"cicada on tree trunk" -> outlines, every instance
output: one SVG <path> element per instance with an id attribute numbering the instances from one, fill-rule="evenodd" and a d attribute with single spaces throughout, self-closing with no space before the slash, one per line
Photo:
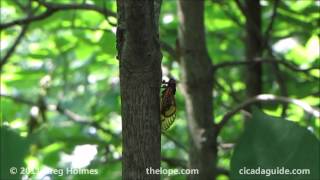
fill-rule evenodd
<path id="1" fill-rule="evenodd" d="M 163 81 L 162 84 L 164 85 L 161 87 L 165 89 L 162 91 L 160 104 L 161 126 L 162 131 L 164 131 L 168 129 L 173 123 L 176 117 L 176 105 L 175 98 L 176 86 L 176 82 L 174 79 L 170 78 L 171 79 L 167 82 Z"/>

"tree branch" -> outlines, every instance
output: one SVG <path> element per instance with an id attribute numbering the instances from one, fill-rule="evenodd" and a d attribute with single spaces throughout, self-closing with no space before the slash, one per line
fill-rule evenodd
<path id="1" fill-rule="evenodd" d="M 50 16 L 55 12 L 58 10 L 48 9 L 46 11 L 41 14 L 34 16 L 28 16 L 28 17 L 16 20 L 6 23 L 0 24 L 0 30 L 1 30 L 17 25 L 21 25 L 28 24 L 32 22 L 41 20 L 46 18 Z"/>
<path id="2" fill-rule="evenodd" d="M 32 101 L 30 101 L 22 97 L 13 96 L 2 94 L 0 94 L 0 97 L 2 97 L 13 100 L 13 101 L 24 104 L 31 106 L 37 106 L 37 103 Z"/>
<path id="3" fill-rule="evenodd" d="M 246 8 L 239 0 L 234 0 L 236 4 L 244 16 L 247 17 Z"/>
<path id="4" fill-rule="evenodd" d="M 61 29 L 66 29 L 81 30 L 96 31 L 113 32 L 109 29 L 105 28 L 96 28 L 81 26 L 62 26 L 58 28 Z"/>
<path id="5" fill-rule="evenodd" d="M 215 79 L 214 82 L 215 86 L 216 84 L 218 89 L 219 88 L 226 93 L 232 98 L 233 98 L 233 100 L 237 103 L 241 102 L 240 101 L 236 94 L 235 93 L 233 89 L 231 83 L 229 87 L 230 87 L 230 91 L 227 90 L 218 80 L 219 79 Z"/>
<path id="6" fill-rule="evenodd" d="M 320 117 L 320 110 L 311 106 L 308 104 L 304 102 L 297 99 L 294 99 L 286 97 L 277 96 L 270 94 L 261 94 L 247 100 L 242 103 L 230 111 L 226 113 L 219 124 L 217 124 L 216 128 L 217 132 L 220 132 L 224 125 L 228 122 L 231 117 L 241 110 L 250 106 L 256 103 L 261 102 L 273 102 L 290 103 L 294 104 L 300 107 L 306 111 L 308 113 L 318 118 Z"/>
<path id="7" fill-rule="evenodd" d="M 320 67 L 311 67 L 303 69 L 298 68 L 297 66 L 291 63 L 287 62 L 284 60 L 267 59 L 261 60 L 263 59 L 256 59 L 258 60 L 250 61 L 251 62 L 245 61 L 237 61 L 225 62 L 213 65 L 213 70 L 215 71 L 221 68 L 228 67 L 232 67 L 242 65 L 247 65 L 253 63 L 275 63 L 280 64 L 294 71 L 300 72 L 307 73 L 311 70 L 315 69 L 319 69 Z"/>
<path id="8" fill-rule="evenodd" d="M 44 6 L 48 9 L 53 9 L 58 11 L 63 10 L 76 10 L 74 9 L 83 10 L 92 10 L 97 12 L 107 17 L 112 17 L 116 18 L 116 13 L 112 12 L 113 11 L 108 10 L 105 8 L 101 8 L 95 5 L 89 4 L 64 4 L 52 3 L 46 2 L 42 0 L 33 0 Z"/>
<path id="9" fill-rule="evenodd" d="M 230 12 L 230 9 L 231 7 L 225 4 L 227 3 L 223 1 L 218 1 L 212 0 L 213 3 L 218 3 L 220 5 L 221 9 L 226 16 L 238 26 L 242 28 L 243 28 L 243 24 L 242 24 L 237 16 Z"/>
<path id="10" fill-rule="evenodd" d="M 50 109 L 55 110 L 64 115 L 70 119 L 76 122 L 83 123 L 92 122 L 89 118 L 81 116 L 67 109 L 64 108 L 63 109 L 59 103 L 56 107 L 52 106 L 50 107 L 54 107 Z"/>
<path id="11" fill-rule="evenodd" d="M 285 84 L 285 81 L 282 75 L 282 73 L 279 68 L 279 64 L 275 63 L 271 63 L 271 68 L 272 68 L 277 82 L 279 86 L 280 95 L 286 97 L 288 96 L 288 92 L 287 88 Z M 284 117 L 286 116 L 286 112 L 288 107 L 288 103 L 283 103 L 282 115 L 280 116 Z"/>
<path id="12" fill-rule="evenodd" d="M 0 71 L 1 71 L 3 66 L 7 63 L 10 57 L 14 52 L 16 48 L 26 33 L 26 32 L 28 28 L 28 24 L 25 24 L 22 28 L 20 33 L 11 47 L 7 52 L 3 58 L 1 59 L 0 64 Z"/>
<path id="13" fill-rule="evenodd" d="M 102 127 L 96 122 L 86 117 L 84 117 L 73 112 L 65 108 L 63 108 L 58 102 L 58 105 L 50 104 L 42 104 L 46 110 L 55 111 L 65 116 L 72 121 L 80 124 L 92 126 L 104 132 L 104 133 L 112 135 L 112 137 L 118 137 L 118 135 L 109 130 Z M 10 99 L 18 103 L 20 103 L 25 104 L 31 106 L 37 106 L 40 110 L 40 104 L 36 103 L 37 102 L 30 101 L 22 97 L 0 94 L 0 97 L 2 97 Z"/>
<path id="14" fill-rule="evenodd" d="M 81 10 L 90 10 L 95 11 L 105 16 L 106 18 L 111 17 L 115 17 L 116 19 L 116 13 L 115 13 L 104 8 L 101 8 L 97 6 L 89 4 L 63 4 L 51 3 L 45 2 L 41 0 L 33 0 L 46 7 L 46 11 L 40 14 L 16 20 L 15 20 L 11 22 L 0 24 L 0 30 L 11 27 L 16 25 L 20 25 L 27 24 L 32 22 L 39 21 L 51 16 L 55 13 L 59 11 L 66 10 L 72 10 L 76 9 Z"/>
<path id="15" fill-rule="evenodd" d="M 280 0 L 275 0 L 273 8 L 270 22 L 264 34 L 263 39 L 263 45 L 262 49 L 268 48 L 267 49 L 267 53 L 268 51 L 273 59 L 275 57 L 268 43 L 269 43 L 270 38 L 270 34 L 272 30 L 275 19 L 277 15 L 277 9 L 279 5 Z M 277 63 L 271 63 L 272 69 L 273 69 L 276 80 L 279 86 L 280 94 L 285 97 L 288 96 L 287 88 L 285 84 L 284 79 Z M 286 112 L 288 107 L 288 103 L 283 103 L 282 116 L 283 117 L 287 116 L 286 115 Z"/>
<path id="16" fill-rule="evenodd" d="M 273 26 L 277 13 L 277 9 L 279 5 L 280 0 L 279 2 L 279 0 L 275 0 L 273 8 L 273 10 L 270 22 L 264 34 L 264 46 L 267 46 L 266 42 L 269 42 L 270 34 L 272 30 Z"/>
<path id="17" fill-rule="evenodd" d="M 219 146 L 222 150 L 230 150 L 234 148 L 235 144 L 233 143 L 220 143 Z"/>
<path id="18" fill-rule="evenodd" d="M 161 49 L 169 54 L 173 60 L 178 61 L 176 50 L 171 46 L 167 43 L 163 41 L 160 41 L 160 43 Z"/>

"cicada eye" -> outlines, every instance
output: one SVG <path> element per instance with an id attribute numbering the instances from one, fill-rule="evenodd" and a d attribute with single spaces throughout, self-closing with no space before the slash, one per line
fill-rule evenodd
<path id="1" fill-rule="evenodd" d="M 175 85 L 176 84 L 176 80 L 172 78 L 171 77 L 168 83 L 170 84 L 174 84 Z"/>

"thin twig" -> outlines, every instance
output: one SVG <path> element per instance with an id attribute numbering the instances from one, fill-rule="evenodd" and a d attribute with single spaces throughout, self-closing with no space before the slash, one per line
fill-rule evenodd
<path id="1" fill-rule="evenodd" d="M 288 92 L 287 87 L 286 87 L 284 78 L 281 71 L 280 72 L 279 64 L 277 63 L 271 63 L 271 66 L 273 70 L 274 74 L 274 75 L 279 86 L 279 88 L 281 96 L 287 97 L 288 96 Z M 285 117 L 287 113 L 288 103 L 283 103 L 282 114 L 282 115 L 280 116 Z M 270 57 L 273 58 L 275 58 L 275 56 L 272 51 L 272 49 L 268 45 L 268 41 L 266 41 L 267 45 L 266 43 L 267 52 L 268 52 Z M 309 76 L 308 71 L 303 72 Z"/>
<path id="2" fill-rule="evenodd" d="M 52 9 L 49 10 L 49 9 L 47 10 L 41 14 L 37 15 L 38 16 L 33 16 L 20 19 L 16 20 L 6 23 L 0 24 L 0 30 L 2 30 L 16 25 L 20 25 L 29 24 L 27 23 L 38 21 L 46 18 L 52 15 L 53 15 L 54 11 L 55 12 L 57 11 Z"/>
<path id="3" fill-rule="evenodd" d="M 84 117 L 75 113 L 68 109 L 64 108 L 60 105 L 48 104 L 42 104 L 46 110 L 55 111 L 65 116 L 72 121 L 80 124 L 92 126 L 102 131 L 107 134 L 109 134 L 113 137 L 119 137 L 118 135 L 108 129 L 106 129 L 102 127 L 96 122 L 93 120 L 86 117 Z M 14 96 L 10 95 L 0 94 L 1 99 L 2 97 L 10 99 L 18 103 L 26 104 L 27 105 L 32 106 L 36 106 L 40 109 L 39 104 L 35 102 L 30 101 L 22 97 Z"/>
<path id="4" fill-rule="evenodd" d="M 320 117 L 320 110 L 311 106 L 308 104 L 304 102 L 297 99 L 294 99 L 286 97 L 277 96 L 270 94 L 261 94 L 249 99 L 248 99 L 230 111 L 226 113 L 219 124 L 217 124 L 216 129 L 218 133 L 229 120 L 231 117 L 241 110 L 250 106 L 256 103 L 261 102 L 279 102 L 283 103 L 283 102 L 287 103 L 291 103 L 296 105 L 300 107 L 305 110 L 305 112 L 309 113 L 309 114 L 314 116 L 318 118 Z"/>
<path id="5" fill-rule="evenodd" d="M 265 43 L 269 42 L 270 34 L 273 28 L 273 25 L 275 21 L 277 13 L 277 9 L 279 5 L 280 0 L 279 2 L 279 0 L 275 0 L 272 13 L 270 22 L 264 34 L 264 45 L 263 45 L 264 47 L 268 45 Z"/>
<path id="6" fill-rule="evenodd" d="M 66 4 L 50 3 L 39 0 L 33 0 L 46 7 L 46 11 L 38 15 L 28 17 L 16 20 L 6 23 L 0 24 L 0 30 L 11 27 L 16 25 L 20 25 L 27 24 L 31 22 L 39 21 L 51 16 L 55 13 L 60 11 L 63 10 L 77 10 L 75 9 L 82 10 L 92 10 L 97 12 L 105 16 L 106 17 L 116 17 L 116 13 L 113 12 L 99 7 L 95 5 L 87 4 Z"/>
<path id="7" fill-rule="evenodd" d="M 161 48 L 161 49 L 165 51 L 170 55 L 172 59 L 176 61 L 178 60 L 176 50 L 171 46 L 167 43 L 163 41 L 160 42 Z"/>
<path id="8" fill-rule="evenodd" d="M 217 146 L 220 148 L 224 150 L 229 150 L 234 148 L 235 144 L 233 143 L 221 143 Z"/>
<path id="9" fill-rule="evenodd" d="M 1 59 L 0 64 L 0 71 L 1 71 L 3 66 L 7 63 L 9 59 L 14 52 L 16 48 L 26 33 L 26 32 L 28 28 L 28 24 L 25 24 L 22 28 L 20 33 L 11 47 L 7 52 L 3 58 Z"/>
<path id="10" fill-rule="evenodd" d="M 276 58 L 275 57 L 273 53 L 272 50 L 269 45 L 270 37 L 271 31 L 272 33 L 273 25 L 274 24 L 277 14 L 277 9 L 279 5 L 280 0 L 275 0 L 273 7 L 271 18 L 270 22 L 264 34 L 263 39 L 263 45 L 262 49 L 268 48 L 267 49 L 267 50 L 272 58 Z M 288 95 L 288 91 L 286 86 L 284 80 L 282 73 L 279 68 L 279 65 L 276 63 L 271 63 L 271 66 L 274 72 L 275 77 L 277 82 L 278 83 L 281 96 L 287 97 Z M 286 116 L 287 109 L 288 107 L 288 103 L 283 103 L 282 114 L 281 116 L 284 117 Z"/>
<path id="11" fill-rule="evenodd" d="M 228 94 L 229 94 L 229 96 L 233 98 L 233 99 L 236 103 L 240 102 L 239 98 L 237 97 L 235 93 L 231 84 L 230 84 L 229 88 L 230 86 L 230 91 L 228 91 L 216 78 L 214 81 L 215 86 L 216 84 L 219 89 L 220 87 L 220 89 Z"/>
<path id="12" fill-rule="evenodd" d="M 216 2 L 220 5 L 221 9 L 226 16 L 238 26 L 242 28 L 243 26 L 243 24 L 242 24 L 237 16 L 230 12 L 229 8 L 230 9 L 231 8 L 227 5 L 226 4 L 226 3 L 222 1 L 213 1 L 214 3 Z"/>
<path id="13" fill-rule="evenodd" d="M 253 61 L 235 61 L 225 62 L 213 65 L 213 70 L 215 71 L 221 68 L 228 67 L 232 67 L 241 65 L 245 65 L 253 63 L 275 63 L 280 64 L 294 71 L 300 72 L 307 73 L 312 70 L 315 69 L 319 69 L 320 67 L 311 67 L 303 69 L 298 68 L 297 66 L 284 60 L 267 59 L 261 60 L 263 59 L 257 59 Z"/>
<path id="14" fill-rule="evenodd" d="M 113 11 L 108 10 L 105 8 L 100 8 L 100 7 L 95 5 L 82 3 L 83 4 L 64 4 L 52 3 L 46 2 L 42 0 L 32 0 L 38 2 L 38 3 L 44 5 L 46 8 L 50 9 L 54 9 L 58 11 L 61 10 L 77 10 L 75 9 L 82 10 L 92 10 L 100 13 L 105 16 L 109 17 L 109 16 L 117 18 L 116 17 L 116 13 L 112 12 Z"/>
<path id="15" fill-rule="evenodd" d="M 113 32 L 109 29 L 103 28 L 94 28 L 82 26 L 63 26 L 59 29 L 71 29 L 69 28 L 76 30 L 85 30 L 94 31 L 98 31 Z"/>
<path id="16" fill-rule="evenodd" d="M 16 102 L 24 104 L 31 106 L 37 106 L 37 103 L 32 101 L 30 101 L 22 97 L 14 96 L 7 95 L 3 94 L 0 94 L 1 99 L 2 97 L 5 98 L 10 99 Z"/>
<path id="17" fill-rule="evenodd" d="M 246 7 L 238 0 L 234 0 L 236 4 L 244 16 L 247 17 Z"/>

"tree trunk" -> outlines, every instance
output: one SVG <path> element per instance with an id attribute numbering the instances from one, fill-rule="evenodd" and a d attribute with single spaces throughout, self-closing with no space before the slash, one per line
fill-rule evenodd
<path id="1" fill-rule="evenodd" d="M 215 178 L 216 154 L 217 154 L 215 134 L 213 126 L 213 98 L 212 94 L 213 90 L 213 77 L 212 64 L 208 55 L 206 48 L 204 24 L 204 0 L 192 1 L 180 0 L 178 3 L 178 14 L 180 22 L 179 32 L 180 62 L 181 60 L 182 82 L 183 90 L 186 97 L 187 119 L 188 119 L 190 142 L 190 152 L 189 156 L 190 162 L 190 168 L 194 168 L 199 169 L 199 175 L 190 175 L 189 179 L 211 180 Z"/>
<path id="2" fill-rule="evenodd" d="M 160 151 L 161 147 L 160 134 L 160 102 L 159 98 L 161 79 L 161 56 L 158 33 L 157 21 L 155 18 L 159 12 L 155 12 L 154 1 L 150 0 L 129 1 L 117 0 L 118 18 L 117 40 L 118 58 L 120 62 L 121 109 L 122 119 L 123 150 L 122 171 L 123 179 L 133 180 L 134 179 L 160 179 L 160 175 L 148 175 L 145 169 L 151 167 L 154 169 L 160 169 Z"/>
<path id="3" fill-rule="evenodd" d="M 245 0 L 246 8 L 245 7 L 246 13 L 246 61 L 253 61 L 257 58 L 260 58 L 262 54 L 262 46 L 261 23 L 261 10 L 259 0 Z M 252 97 L 262 93 L 262 67 L 261 63 L 253 63 L 248 65 L 248 68 L 246 81 L 247 89 L 247 96 Z"/>

